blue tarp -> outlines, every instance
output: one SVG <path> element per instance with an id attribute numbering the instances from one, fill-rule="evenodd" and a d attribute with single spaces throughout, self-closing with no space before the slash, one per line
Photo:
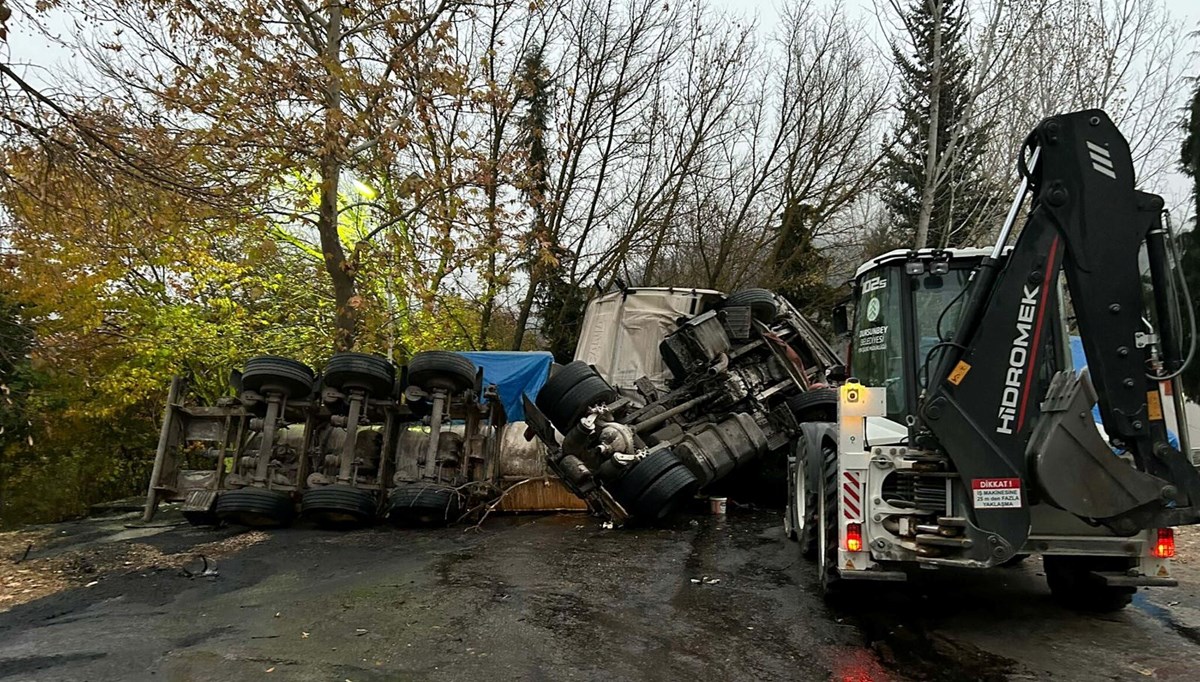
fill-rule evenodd
<path id="1" fill-rule="evenodd" d="M 546 381 L 554 357 L 548 352 L 482 351 L 461 352 L 484 371 L 483 385 L 495 384 L 506 412 L 508 421 L 524 421 L 524 414 L 522 396 L 527 394 L 532 401 Z"/>
<path id="2" fill-rule="evenodd" d="M 1087 365 L 1087 361 L 1083 347 L 1081 337 L 1074 335 L 1070 337 L 1070 346 L 1072 357 L 1073 366 L 1077 374 L 1083 370 Z M 1179 443 L 1177 435 L 1172 431 L 1168 429 L 1168 440 L 1172 447 L 1179 448 Z M 1100 413 L 1099 404 L 1093 407 L 1092 413 L 1094 421 L 1098 424 L 1103 424 Z"/>

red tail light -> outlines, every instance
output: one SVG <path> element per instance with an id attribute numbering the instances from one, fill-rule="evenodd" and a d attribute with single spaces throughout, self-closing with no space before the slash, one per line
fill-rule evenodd
<path id="1" fill-rule="evenodd" d="M 1157 537 L 1152 549 L 1152 555 L 1157 558 L 1165 559 L 1174 557 L 1176 553 L 1174 533 L 1173 528 L 1161 528 L 1157 530 Z"/>
<path id="2" fill-rule="evenodd" d="M 855 523 L 849 523 L 846 527 L 846 532 L 845 547 L 847 551 L 854 552 L 862 551 L 863 547 L 861 524 Z M 1172 553 L 1173 551 L 1173 543 L 1172 545 Z"/>

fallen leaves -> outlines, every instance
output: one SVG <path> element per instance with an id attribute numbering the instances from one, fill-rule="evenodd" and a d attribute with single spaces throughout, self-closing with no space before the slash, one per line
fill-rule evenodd
<path id="1" fill-rule="evenodd" d="M 183 552 L 168 555 L 148 544 L 131 541 L 95 544 L 82 548 L 64 548 L 49 556 L 38 556 L 53 542 L 56 535 L 53 530 L 0 532 L 0 612 L 74 587 L 89 588 L 97 586 L 105 573 L 137 573 L 155 569 L 184 569 L 186 564 L 201 555 L 211 558 L 229 556 L 268 538 L 266 533 L 259 531 L 248 532 L 192 547 Z M 32 551 L 27 553 L 28 545 L 33 545 Z"/>

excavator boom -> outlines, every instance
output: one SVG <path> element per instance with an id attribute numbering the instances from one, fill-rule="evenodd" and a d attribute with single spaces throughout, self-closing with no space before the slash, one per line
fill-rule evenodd
<path id="1" fill-rule="evenodd" d="M 952 339 L 939 344 L 940 356 L 919 409 L 923 446 L 948 455 L 968 489 L 996 480 L 1020 479 L 1023 498 L 1021 506 L 974 508 L 967 535 L 974 539 L 971 559 L 990 566 L 1018 552 L 1030 532 L 1030 504 L 1049 503 L 1125 535 L 1149 528 L 1200 522 L 1200 476 L 1184 454 L 1169 443 L 1157 378 L 1149 374 L 1155 349 L 1165 371 L 1177 370 L 1183 363 L 1171 295 L 1170 243 L 1162 225 L 1162 198 L 1136 190 L 1129 144 L 1102 110 L 1089 110 L 1047 118 L 1026 141 L 1031 168 L 1021 167 L 1032 195 L 1032 209 L 1008 256 L 999 259 L 1011 222 L 994 251 L 976 270 Z M 1087 372 L 1055 371 L 1051 359 L 1061 338 L 1051 331 L 1059 318 L 1061 274 L 1070 293 L 1070 303 L 1087 359 Z M 1152 307 L 1147 305 L 1140 253 L 1149 260 Z M 1098 400 L 1107 442 L 1093 425 L 1091 410 Z M 1148 334 L 1145 319 L 1156 318 L 1157 330 Z"/>

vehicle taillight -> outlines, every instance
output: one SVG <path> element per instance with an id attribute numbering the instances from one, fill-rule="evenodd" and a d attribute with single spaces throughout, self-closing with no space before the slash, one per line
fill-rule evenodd
<path id="1" fill-rule="evenodd" d="M 854 552 L 862 551 L 863 547 L 861 524 L 855 523 L 849 523 L 846 527 L 846 534 L 845 547 L 847 551 Z M 1173 543 L 1172 545 L 1172 554 L 1173 552 Z"/>
<path id="2" fill-rule="evenodd" d="M 1157 558 L 1164 559 L 1174 557 L 1176 552 L 1173 528 L 1159 528 L 1157 531 L 1157 537 L 1152 549 L 1152 555 Z"/>

